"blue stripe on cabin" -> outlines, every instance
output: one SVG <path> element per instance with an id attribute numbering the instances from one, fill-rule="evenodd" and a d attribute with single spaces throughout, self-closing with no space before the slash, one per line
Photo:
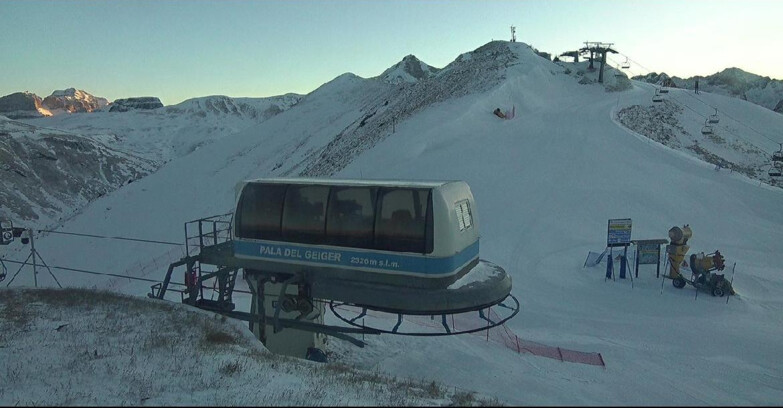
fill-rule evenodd
<path id="1" fill-rule="evenodd" d="M 274 261 L 280 260 L 286 262 L 314 264 L 318 266 L 339 266 L 347 268 L 357 268 L 423 274 L 432 276 L 452 274 L 458 268 L 478 256 L 479 250 L 479 240 L 450 257 L 434 257 L 421 254 L 413 254 L 382 252 L 369 250 L 363 251 L 340 249 L 329 247 L 302 245 L 287 243 L 283 244 L 275 241 L 245 241 L 234 239 L 234 254 L 246 258 Z"/>

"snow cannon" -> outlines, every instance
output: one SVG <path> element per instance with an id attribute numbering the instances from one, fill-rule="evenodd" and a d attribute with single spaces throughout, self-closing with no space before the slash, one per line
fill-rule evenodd
<path id="1" fill-rule="evenodd" d="M 671 228 L 668 233 L 670 239 L 670 243 L 666 248 L 666 252 L 669 258 L 670 268 L 668 278 L 673 279 L 673 286 L 680 288 L 684 287 L 685 281 L 680 272 L 680 267 L 689 249 L 687 242 L 692 236 L 692 232 L 688 224 L 681 228 L 676 226 Z"/>

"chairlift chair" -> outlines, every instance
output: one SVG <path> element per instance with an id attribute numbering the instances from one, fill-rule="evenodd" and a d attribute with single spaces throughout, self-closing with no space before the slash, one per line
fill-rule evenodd
<path id="1" fill-rule="evenodd" d="M 656 103 L 664 101 L 661 95 L 659 93 L 657 89 L 656 88 L 656 92 L 652 99 L 652 101 Z"/>
<path id="2" fill-rule="evenodd" d="M 627 57 L 626 58 L 625 62 L 622 63 L 621 68 L 624 69 L 628 69 L 630 68 L 630 64 Z"/>
<path id="3" fill-rule="evenodd" d="M 770 166 L 770 168 L 768 172 L 768 175 L 771 177 L 781 177 L 781 169 L 775 166 Z"/>
<path id="4" fill-rule="evenodd" d="M 710 124 L 715 124 L 719 123 L 719 118 L 717 114 L 717 108 L 713 108 L 715 109 L 715 114 L 710 115 L 708 120 Z"/>
<path id="5" fill-rule="evenodd" d="M 783 164 L 783 144 L 781 144 L 781 150 L 773 152 L 772 157 L 773 162 L 779 163 Z"/>
<path id="6" fill-rule="evenodd" d="M 662 94 L 667 93 L 670 91 L 666 88 L 664 88 L 663 85 L 660 89 L 659 87 L 659 92 Z"/>
<path id="7" fill-rule="evenodd" d="M 713 134 L 713 128 L 709 123 L 709 119 L 705 120 L 705 123 L 701 130 L 701 133 L 705 135 L 712 134 Z"/>

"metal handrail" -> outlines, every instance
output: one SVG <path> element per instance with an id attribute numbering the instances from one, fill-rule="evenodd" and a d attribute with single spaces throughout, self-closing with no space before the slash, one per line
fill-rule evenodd
<path id="1" fill-rule="evenodd" d="M 199 251 L 206 246 L 216 245 L 220 243 L 232 240 L 231 227 L 231 221 L 224 219 L 229 216 L 233 218 L 233 213 L 227 213 L 225 214 L 217 215 L 190 221 L 185 223 L 185 243 L 187 256 L 191 256 L 190 251 L 191 247 L 200 249 Z M 191 230 L 197 227 L 197 232 L 195 236 L 190 234 Z M 195 240 L 199 241 L 196 243 L 190 243 Z"/>

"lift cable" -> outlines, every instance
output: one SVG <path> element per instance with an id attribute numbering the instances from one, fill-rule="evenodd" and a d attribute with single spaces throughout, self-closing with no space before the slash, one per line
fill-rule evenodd
<path id="1" fill-rule="evenodd" d="M 774 143 L 779 144 L 778 142 L 766 135 L 741 121 L 733 117 L 724 111 L 720 111 L 720 113 L 728 118 L 733 120 L 741 124 L 757 134 L 761 136 Z M 713 109 L 717 110 L 717 108 L 711 106 L 702 100 L 691 93 L 687 93 L 687 95 L 699 101 Z"/>
<path id="2" fill-rule="evenodd" d="M 745 126 L 754 132 L 768 140 L 774 143 L 778 143 L 775 140 L 767 136 L 741 121 L 733 117 L 722 111 L 720 111 L 721 114 L 732 120 Z M 708 115 L 702 114 L 681 101 L 672 95 L 673 98 L 678 101 L 680 105 L 692 111 L 701 117 L 706 119 Z M 751 144 L 753 144 L 752 142 L 736 134 L 729 129 L 722 125 L 720 127 L 729 133 L 738 138 Z M 688 92 L 686 92 L 687 95 L 697 100 L 706 106 L 707 106 L 718 111 L 715 107 L 710 105 L 694 95 L 692 95 Z M 640 67 L 647 71 L 649 73 L 653 72 L 641 64 L 631 59 L 627 56 L 621 53 L 617 53 L 625 57 L 630 61 L 632 61 Z M 771 157 L 772 155 L 765 151 L 766 154 Z"/>
<path id="3" fill-rule="evenodd" d="M 144 239 L 132 238 L 113 236 L 104 236 L 91 234 L 77 233 L 59 231 L 49 230 L 40 230 L 40 229 L 36 232 L 44 232 L 58 234 L 79 236 L 106 239 L 112 239 L 132 241 L 151 243 L 168 245 L 185 246 L 181 243 L 170 242 L 166 241 L 150 240 Z"/>
<path id="4" fill-rule="evenodd" d="M 779 144 L 779 143 L 741 121 L 731 116 L 726 113 L 721 111 L 721 115 L 722 114 L 731 119 L 747 127 L 756 133 L 765 138 L 773 142 L 774 143 Z M 623 54 L 618 52 L 618 54 L 623 56 L 638 65 L 649 73 L 655 72 L 650 70 L 641 64 L 637 62 L 632 60 L 627 56 Z M 696 96 L 689 93 L 688 95 L 698 100 L 702 103 L 711 108 L 717 110 L 717 108 L 708 104 Z"/>
<path id="5" fill-rule="evenodd" d="M 115 277 L 156 283 L 160 283 L 160 280 L 151 279 L 117 274 L 101 272 L 97 272 L 83 269 L 72 268 L 57 266 L 49 266 L 49 268 L 57 269 L 69 272 L 76 272 L 89 274 Z M 28 264 L 29 266 L 29 262 L 27 263 L 9 259 L 2 258 L 3 262 L 7 262 L 21 265 Z M 183 283 L 170 281 L 169 285 L 187 286 Z M 234 292 L 253 294 L 250 292 L 237 289 L 234 289 Z"/>

